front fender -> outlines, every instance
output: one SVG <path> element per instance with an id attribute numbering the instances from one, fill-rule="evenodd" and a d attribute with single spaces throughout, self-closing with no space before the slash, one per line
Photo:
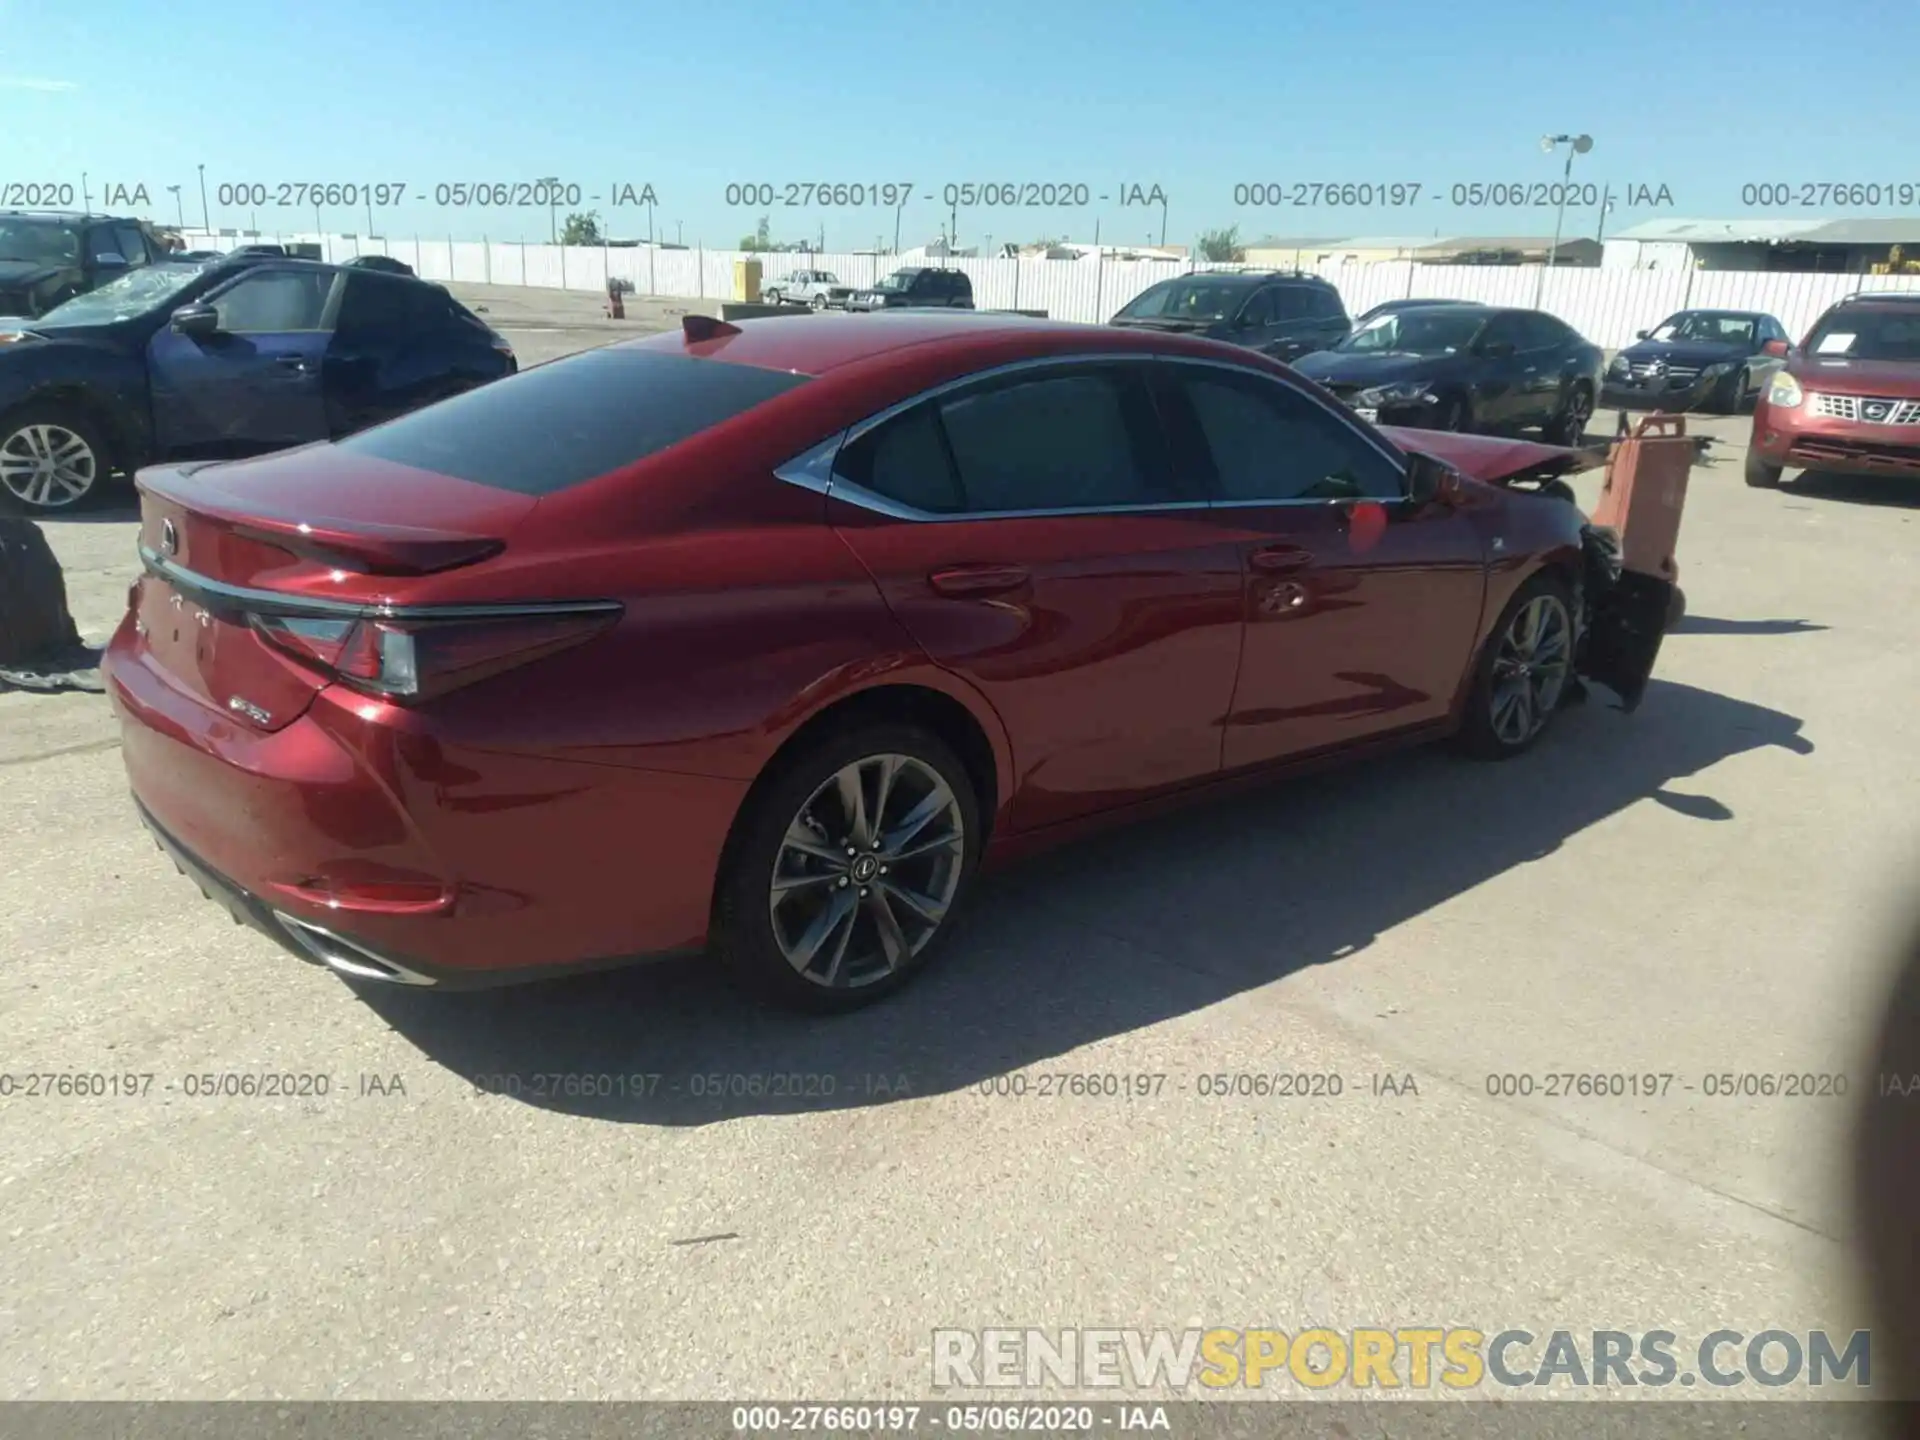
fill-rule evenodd
<path id="1" fill-rule="evenodd" d="M 20 340 L 0 348 L 0 417 L 31 403 L 50 402 L 83 406 L 107 428 L 116 463 L 128 472 L 146 462 L 152 455 L 152 428 L 144 360 L 95 346 L 52 340 Z"/>

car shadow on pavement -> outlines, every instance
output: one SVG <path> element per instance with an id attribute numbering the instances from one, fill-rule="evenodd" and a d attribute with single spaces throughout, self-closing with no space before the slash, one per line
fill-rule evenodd
<path id="1" fill-rule="evenodd" d="M 1782 493 L 1797 497 L 1803 497 L 1877 507 L 1920 509 L 1920 473 L 1911 478 L 1844 475 L 1825 472 L 1805 471 L 1784 485 Z"/>
<path id="2" fill-rule="evenodd" d="M 737 997 L 703 962 L 631 970 L 513 990 L 441 995 L 363 986 L 359 996 L 428 1058 L 487 1089 L 582 1117 L 662 1125 L 700 1125 L 747 1115 L 843 1109 L 958 1090 L 1184 1014 L 1364 950 L 1377 936 L 1516 867 L 1545 857 L 1586 828 L 1649 798 L 1684 818 L 1739 822 L 1722 801 L 1669 788 L 1739 753 L 1770 747 L 1801 756 L 1813 751 L 1796 717 L 1689 686 L 1655 681 L 1638 713 L 1626 717 L 1598 699 L 1566 716 L 1532 753 L 1503 764 L 1476 764 L 1432 748 L 1245 793 L 1067 846 L 983 880 L 931 971 L 892 999 L 850 1015 L 816 1019 L 763 1009 Z"/>
<path id="3" fill-rule="evenodd" d="M 1742 620 L 1727 620 L 1688 614 L 1669 630 L 1669 634 L 1694 635 L 1781 635 L 1809 633 L 1827 630 L 1827 626 L 1802 619 Z"/>

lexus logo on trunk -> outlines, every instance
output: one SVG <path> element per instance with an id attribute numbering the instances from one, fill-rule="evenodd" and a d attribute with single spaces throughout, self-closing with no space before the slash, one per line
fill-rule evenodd
<path id="1" fill-rule="evenodd" d="M 163 553 L 170 556 L 178 553 L 178 535 L 174 522 L 170 519 L 165 519 L 161 528 L 161 548 Z"/>

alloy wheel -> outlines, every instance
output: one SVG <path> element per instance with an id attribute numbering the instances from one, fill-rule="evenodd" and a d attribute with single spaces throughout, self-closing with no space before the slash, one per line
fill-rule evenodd
<path id="1" fill-rule="evenodd" d="M 879 753 L 847 764 L 817 788 L 788 825 L 775 858 L 769 893 L 769 911 L 774 937 L 787 963 L 804 979 L 828 989 L 853 989 L 889 977 L 926 946 L 944 921 L 963 874 L 966 842 L 964 815 L 952 789 L 933 767 L 911 756 Z"/>
<path id="2" fill-rule="evenodd" d="M 1490 725 L 1500 742 L 1510 748 L 1524 745 L 1540 732 L 1558 706 L 1570 672 L 1572 630 L 1566 605 L 1554 594 L 1540 594 L 1523 605 L 1508 624 L 1494 657 Z"/>
<path id="3" fill-rule="evenodd" d="M 1576 387 L 1569 396 L 1562 420 L 1565 443 L 1576 446 L 1584 436 L 1587 424 L 1593 413 L 1592 403 L 1585 388 Z"/>
<path id="4" fill-rule="evenodd" d="M 99 459 L 86 438 L 60 424 L 38 423 L 23 426 L 0 442 L 0 482 L 17 500 L 37 509 L 60 509 L 80 501 L 91 491 L 99 475 Z"/>

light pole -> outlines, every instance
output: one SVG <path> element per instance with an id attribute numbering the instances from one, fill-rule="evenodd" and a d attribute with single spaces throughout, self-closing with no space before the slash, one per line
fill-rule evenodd
<path id="1" fill-rule="evenodd" d="M 176 205 L 179 227 L 184 231 L 185 227 L 183 203 L 181 196 L 182 186 L 175 184 L 166 187 L 173 195 L 176 200 Z"/>
<path id="2" fill-rule="evenodd" d="M 1166 242 L 1167 214 L 1168 202 L 1163 194 L 1162 207 L 1162 223 L 1160 231 L 1160 244 L 1163 248 Z"/>
<path id="3" fill-rule="evenodd" d="M 204 176 L 205 166 L 204 163 L 198 165 L 199 185 L 203 206 L 203 233 L 211 233 L 210 216 L 207 201 L 207 195 Z"/>
<path id="4" fill-rule="evenodd" d="M 550 242 L 557 244 L 559 240 L 557 225 L 557 210 L 560 182 L 559 177 L 549 176 L 540 181 L 548 189 L 550 205 Z"/>
<path id="5" fill-rule="evenodd" d="M 1572 163 L 1576 155 L 1589 152 L 1593 147 L 1593 138 L 1586 134 L 1574 135 L 1563 134 L 1543 136 L 1540 143 L 1543 153 L 1552 154 L 1557 147 L 1563 144 L 1568 147 L 1561 191 L 1561 199 L 1557 210 L 1555 234 L 1543 268 L 1537 280 L 1534 308 L 1539 308 L 1544 289 L 1545 276 L 1553 267 L 1561 237 Z"/>
<path id="6" fill-rule="evenodd" d="M 90 198 L 90 192 L 87 172 L 82 171 L 82 188 L 83 210 L 90 213 L 91 209 Z"/>
<path id="7" fill-rule="evenodd" d="M 316 200 L 315 205 L 316 231 L 316 240 L 322 247 L 324 260 L 326 254 L 326 249 L 321 214 L 321 204 Z"/>
<path id="8" fill-rule="evenodd" d="M 1614 207 L 1614 202 L 1611 196 L 1610 184 L 1603 195 L 1600 206 L 1600 213 L 1598 225 L 1596 231 L 1596 244 L 1603 244 L 1605 226 L 1607 222 L 1607 216 Z"/>

